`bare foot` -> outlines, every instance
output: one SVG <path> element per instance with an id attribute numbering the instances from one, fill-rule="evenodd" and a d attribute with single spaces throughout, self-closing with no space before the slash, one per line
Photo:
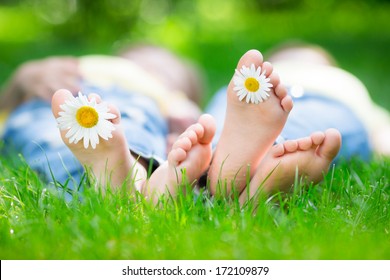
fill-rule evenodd
<path id="1" fill-rule="evenodd" d="M 165 193 L 174 196 L 177 192 L 179 184 L 183 182 L 183 172 L 185 172 L 186 180 L 191 184 L 207 171 L 211 160 L 212 153 L 211 142 L 214 136 L 216 128 L 214 118 L 209 115 L 205 114 L 201 116 L 196 124 L 192 125 L 177 139 L 168 155 L 168 160 L 157 169 L 151 176 L 143 192 L 149 197 L 156 201 L 159 196 Z"/>
<path id="2" fill-rule="evenodd" d="M 230 195 L 233 185 L 239 193 L 245 186 L 248 175 L 252 176 L 258 165 L 281 131 L 293 106 L 291 98 L 287 94 L 286 88 L 280 84 L 279 76 L 273 72 L 273 68 L 271 64 L 267 62 L 263 62 L 263 58 L 261 53 L 255 50 L 251 50 L 244 54 L 238 64 L 237 69 L 241 69 L 243 66 L 250 67 L 253 63 L 255 67 L 261 66 L 261 72 L 266 71 L 266 77 L 270 78 L 269 82 L 273 85 L 269 93 L 269 98 L 263 102 L 257 103 L 246 103 L 246 98 L 241 101 L 234 90 L 234 79 L 230 82 L 227 93 L 227 110 L 223 130 L 213 158 L 209 173 L 211 191 L 214 195 L 218 188 Z"/>
<path id="3" fill-rule="evenodd" d="M 60 130 L 61 136 L 64 142 L 69 148 L 75 156 L 86 169 L 91 172 L 98 186 L 103 187 L 108 186 L 114 188 L 119 187 L 126 183 L 129 185 L 133 184 L 139 190 L 146 179 L 146 170 L 132 157 L 123 132 L 120 126 L 120 112 L 113 106 L 109 106 L 110 112 L 117 117 L 110 120 L 114 125 L 115 129 L 112 133 L 112 138 L 108 140 L 99 139 L 99 143 L 95 149 L 89 146 L 86 150 L 81 140 L 77 143 L 70 143 L 66 136 L 67 130 Z M 54 93 L 52 100 L 52 109 L 54 117 L 58 119 L 59 113 L 63 110 L 59 107 L 67 100 L 73 97 L 72 93 L 67 90 L 61 89 Z M 87 97 L 90 101 L 94 97 L 97 103 L 101 103 L 100 95 L 95 94 L 91 94 Z"/>
<path id="4" fill-rule="evenodd" d="M 317 183 L 322 181 L 324 175 L 328 172 L 329 166 L 340 150 L 341 144 L 341 136 L 338 130 L 334 129 L 328 129 L 325 133 L 321 132 L 314 132 L 311 136 L 295 140 L 288 140 L 282 144 L 278 144 L 272 147 L 266 156 L 260 164 L 250 183 L 249 191 L 244 190 L 240 197 L 240 202 L 243 203 L 250 197 L 255 196 L 260 190 L 268 194 L 278 191 L 285 191 L 289 190 L 295 181 L 296 173 L 310 182 Z"/>

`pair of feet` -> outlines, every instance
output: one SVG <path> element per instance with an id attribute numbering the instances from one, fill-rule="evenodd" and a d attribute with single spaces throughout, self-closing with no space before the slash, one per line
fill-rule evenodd
<path id="1" fill-rule="evenodd" d="M 236 69 L 253 64 L 265 70 L 272 86 L 269 99 L 259 104 L 248 104 L 239 100 L 234 90 L 233 79 L 229 85 L 227 95 L 227 111 L 223 131 L 215 152 L 212 154 L 211 142 L 214 136 L 216 128 L 213 118 L 206 114 L 201 116 L 196 124 L 192 125 L 177 139 L 168 155 L 168 160 L 157 169 L 148 180 L 146 169 L 131 155 L 123 132 L 120 126 L 120 112 L 114 107 L 110 105 L 110 112 L 117 116 L 112 122 L 116 127 L 111 140 L 102 142 L 94 149 L 84 149 L 82 143 L 70 144 L 66 138 L 66 131 L 61 131 L 62 138 L 83 166 L 89 167 L 99 183 L 104 187 L 108 182 L 111 187 L 134 184 L 138 190 L 155 200 L 163 193 L 176 194 L 177 186 L 181 182 L 184 168 L 186 178 L 191 182 L 196 180 L 209 169 L 208 174 L 212 194 L 222 191 L 227 195 L 231 194 L 234 188 L 236 193 L 240 193 L 240 201 L 243 202 L 257 193 L 259 188 L 268 193 L 278 190 L 287 190 L 294 181 L 297 167 L 299 174 L 314 182 L 320 181 L 340 149 L 341 137 L 337 130 L 331 129 L 324 132 L 317 132 L 303 139 L 292 140 L 273 146 L 275 140 L 281 131 L 293 106 L 292 100 L 287 94 L 287 90 L 280 82 L 278 75 L 274 72 L 270 63 L 264 62 L 260 52 L 252 50 L 243 55 Z M 71 94 L 68 90 L 59 90 L 53 95 L 52 108 L 55 118 L 59 117 L 60 107 Z M 100 97 L 94 94 L 89 96 L 101 102 Z"/>

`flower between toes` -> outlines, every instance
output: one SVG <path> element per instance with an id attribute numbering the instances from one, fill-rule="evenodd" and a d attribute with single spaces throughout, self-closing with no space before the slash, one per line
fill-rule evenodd
<path id="1" fill-rule="evenodd" d="M 68 130 L 65 137 L 69 139 L 69 143 L 77 144 L 82 138 L 83 140 L 84 148 L 87 149 L 90 145 L 94 150 L 99 142 L 99 137 L 107 140 L 112 137 L 112 132 L 116 129 L 110 120 L 116 118 L 116 115 L 109 113 L 109 109 L 107 105 L 103 103 L 97 103 L 95 99 L 88 100 L 80 91 L 77 97 L 72 96 L 67 99 L 64 104 L 60 105 L 61 111 L 58 118 L 57 117 L 58 127 L 62 130 Z"/>
<path id="2" fill-rule="evenodd" d="M 237 93 L 239 100 L 241 101 L 245 98 L 246 103 L 252 103 L 257 104 L 262 102 L 268 99 L 269 95 L 268 93 L 273 85 L 269 83 L 270 79 L 266 77 L 266 73 L 265 69 L 261 74 L 261 67 L 254 68 L 256 67 L 252 63 L 250 67 L 243 66 L 240 70 L 235 69 L 235 74 L 233 78 L 234 85 L 235 85 L 234 89 Z"/>

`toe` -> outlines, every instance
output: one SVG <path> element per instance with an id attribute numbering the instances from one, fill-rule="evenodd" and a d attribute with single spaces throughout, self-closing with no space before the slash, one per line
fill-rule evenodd
<path id="1" fill-rule="evenodd" d="M 287 96 L 284 97 L 281 101 L 281 105 L 284 111 L 288 113 L 292 110 L 293 106 L 293 102 L 291 97 L 287 95 Z"/>
<path id="2" fill-rule="evenodd" d="M 282 99 L 287 96 L 287 89 L 284 85 L 280 84 L 278 84 L 274 89 L 276 96 L 280 98 L 278 99 Z"/>
<path id="3" fill-rule="evenodd" d="M 299 150 L 303 151 L 307 151 L 308 150 L 312 147 L 313 143 L 313 142 L 311 137 L 303 137 L 305 138 L 298 139 L 298 144 Z"/>
<path id="4" fill-rule="evenodd" d="M 196 132 L 197 131 L 193 129 L 188 129 L 185 133 L 184 132 L 185 136 L 184 138 L 188 138 L 190 141 L 191 145 L 196 145 L 194 144 L 198 143 L 198 136 Z"/>
<path id="5" fill-rule="evenodd" d="M 182 139 L 183 138 L 188 138 L 193 146 L 194 145 L 198 142 L 198 134 L 199 133 L 201 133 L 197 124 L 194 124 L 187 128 L 183 133 L 179 135 L 178 140 Z M 198 131 L 198 133 L 196 132 Z"/>
<path id="6" fill-rule="evenodd" d="M 117 124 L 119 124 L 121 119 L 121 115 L 119 109 L 115 106 L 111 104 L 108 104 L 109 110 L 109 112 L 117 116 L 115 117 L 117 118 L 111 119 L 112 123 Z"/>
<path id="7" fill-rule="evenodd" d="M 59 113 L 61 110 L 60 106 L 66 102 L 64 101 L 74 96 L 72 94 L 70 91 L 64 89 L 60 89 L 55 92 L 52 98 L 52 111 L 54 115 L 56 118 L 59 117 Z"/>
<path id="8" fill-rule="evenodd" d="M 278 144 L 274 145 L 271 149 L 270 152 L 273 157 L 279 157 L 285 154 L 285 149 L 283 144 Z"/>
<path id="9" fill-rule="evenodd" d="M 199 142 L 202 144 L 210 144 L 215 134 L 216 128 L 216 124 L 214 119 L 211 115 L 207 114 L 204 114 L 199 118 L 198 123 L 203 127 L 204 131 L 203 135 L 199 140 Z"/>
<path id="10" fill-rule="evenodd" d="M 94 98 L 97 103 L 101 103 L 102 101 L 100 95 L 99 95 L 95 93 L 92 93 L 88 95 L 88 100 L 92 101 Z"/>
<path id="11" fill-rule="evenodd" d="M 291 153 L 297 151 L 298 147 L 298 142 L 295 140 L 288 140 L 283 143 L 285 151 Z"/>
<path id="12" fill-rule="evenodd" d="M 314 145 L 318 146 L 318 145 L 322 144 L 325 138 L 325 134 L 322 132 L 315 132 L 310 135 L 312 136 L 310 136 L 312 140 Z"/>
<path id="13" fill-rule="evenodd" d="M 280 78 L 278 74 L 274 72 L 275 73 L 271 73 L 269 76 L 270 80 L 270 82 L 273 86 L 273 88 L 276 88 L 280 83 Z"/>
<path id="14" fill-rule="evenodd" d="M 326 130 L 324 139 L 318 150 L 318 155 L 329 160 L 330 161 L 334 159 L 337 155 L 340 149 L 341 145 L 341 135 L 339 131 L 335 129 L 331 128 L 331 129 Z"/>
<path id="15" fill-rule="evenodd" d="M 238 64 L 238 67 L 236 68 L 240 69 L 244 65 L 248 67 L 252 64 L 255 64 L 255 66 L 260 66 L 263 62 L 263 57 L 261 53 L 257 50 L 249 50 L 242 56 Z"/>
<path id="16" fill-rule="evenodd" d="M 186 151 L 181 148 L 174 148 L 176 149 L 172 149 L 172 150 L 168 155 L 168 161 L 170 165 L 176 166 L 180 164 L 181 162 L 185 160 L 187 154 Z"/>
<path id="17" fill-rule="evenodd" d="M 262 66 L 262 70 L 261 72 L 265 71 L 266 76 L 269 77 L 273 72 L 273 65 L 269 62 L 264 62 Z"/>
<path id="18" fill-rule="evenodd" d="M 180 149 L 178 148 L 185 150 L 185 151 L 189 151 L 190 150 L 192 146 L 192 142 L 189 137 L 181 137 L 174 143 L 172 149 Z"/>
<path id="19" fill-rule="evenodd" d="M 193 125 L 192 124 L 192 128 L 196 135 L 196 141 L 197 143 L 199 139 L 203 137 L 204 133 L 204 127 L 199 123 L 197 123 Z"/>

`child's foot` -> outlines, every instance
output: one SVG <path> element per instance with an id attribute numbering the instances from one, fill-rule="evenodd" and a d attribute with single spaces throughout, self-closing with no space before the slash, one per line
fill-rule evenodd
<path id="1" fill-rule="evenodd" d="M 168 155 L 168 160 L 157 169 L 151 176 L 143 192 L 149 197 L 156 201 L 159 195 L 166 193 L 175 196 L 178 186 L 184 179 L 190 183 L 192 183 L 208 170 L 212 154 L 211 142 L 214 136 L 216 128 L 214 119 L 209 115 L 205 114 L 201 116 L 196 124 L 192 125 L 177 139 Z M 185 179 L 183 176 L 183 171 L 185 171 Z"/>
<path id="2" fill-rule="evenodd" d="M 281 131 L 293 106 L 291 97 L 288 96 L 286 88 L 280 84 L 279 76 L 273 72 L 272 64 L 263 61 L 262 53 L 252 50 L 245 53 L 238 63 L 237 69 L 241 69 L 243 66 L 250 67 L 253 63 L 256 68 L 261 66 L 261 72 L 266 71 L 266 77 L 269 77 L 273 88 L 267 93 L 271 96 L 263 102 L 257 104 L 251 103 L 246 103 L 245 97 L 241 102 L 234 89 L 235 85 L 233 80 L 230 82 L 227 93 L 227 109 L 223 131 L 215 152 L 210 169 L 209 174 L 211 189 L 213 194 L 220 188 L 229 194 L 234 185 L 239 193 L 245 186 L 247 177 L 253 175 L 254 171 Z"/>
<path id="3" fill-rule="evenodd" d="M 278 144 L 272 147 L 266 156 L 260 164 L 250 183 L 250 187 L 249 192 L 245 189 L 240 196 L 240 202 L 244 203 L 248 197 L 253 197 L 259 191 L 269 194 L 278 191 L 286 191 L 293 185 L 297 171 L 299 176 L 303 176 L 310 182 L 317 183 L 321 181 L 327 172 L 332 161 L 338 153 L 341 146 L 341 136 L 338 130 L 334 129 L 328 129 L 325 133 L 321 132 L 314 133 L 310 136 L 296 140 L 288 140 L 282 144 Z"/>
<path id="4" fill-rule="evenodd" d="M 87 170 L 92 172 L 92 174 L 97 181 L 98 186 L 104 187 L 108 186 L 114 188 L 121 186 L 125 183 L 129 185 L 134 182 L 136 188 L 139 189 L 146 179 L 146 170 L 132 156 L 130 152 L 123 132 L 120 126 L 120 112 L 113 106 L 109 105 L 110 113 L 116 115 L 116 118 L 110 120 L 114 125 L 116 129 L 112 132 L 112 136 L 109 140 L 99 139 L 99 143 L 94 150 L 92 147 L 84 148 L 83 141 L 79 141 L 77 144 L 73 143 L 69 143 L 69 139 L 65 136 L 68 130 L 60 130 L 61 136 L 64 142 L 80 162 Z M 71 92 L 62 89 L 55 92 L 52 98 L 52 109 L 54 117 L 58 118 L 61 111 L 60 105 L 64 104 L 67 99 L 72 98 Z M 99 95 L 95 94 L 91 94 L 87 97 L 90 101 L 94 97 L 98 103 L 102 103 Z"/>

